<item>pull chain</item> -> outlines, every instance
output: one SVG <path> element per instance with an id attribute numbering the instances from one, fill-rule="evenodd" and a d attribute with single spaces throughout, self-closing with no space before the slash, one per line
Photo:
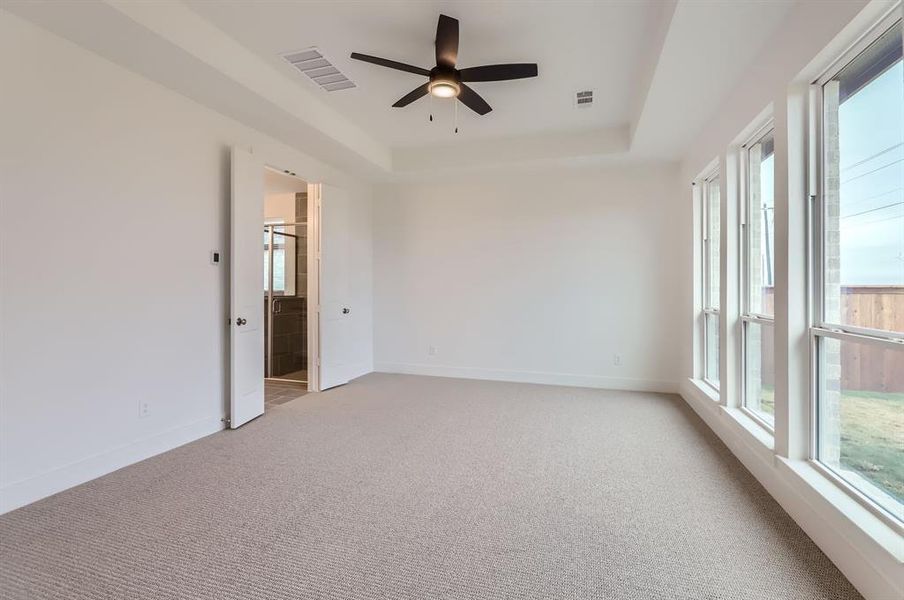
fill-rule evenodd
<path id="1" fill-rule="evenodd" d="M 457 134 L 459 130 L 458 127 L 458 99 L 453 97 L 452 100 L 454 104 L 454 132 Z"/>
<path id="2" fill-rule="evenodd" d="M 431 93 L 428 95 L 430 96 L 429 101 L 429 121 L 433 123 L 433 94 Z"/>

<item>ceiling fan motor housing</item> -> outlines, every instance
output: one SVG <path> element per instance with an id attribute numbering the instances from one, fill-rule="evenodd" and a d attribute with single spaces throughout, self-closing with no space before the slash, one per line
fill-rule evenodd
<path id="1" fill-rule="evenodd" d="M 428 87 L 431 94 L 441 97 L 454 97 L 459 95 L 461 82 L 460 76 L 457 69 L 441 66 L 437 66 L 430 70 L 430 79 Z"/>

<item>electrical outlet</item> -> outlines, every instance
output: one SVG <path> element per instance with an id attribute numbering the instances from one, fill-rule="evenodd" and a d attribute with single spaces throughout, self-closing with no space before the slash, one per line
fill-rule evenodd
<path id="1" fill-rule="evenodd" d="M 613 357 L 613 365 L 616 366 L 621 366 L 622 359 L 620 354 L 614 354 Z"/>
<path id="2" fill-rule="evenodd" d="M 438 352 L 438 350 L 436 346 L 429 346 L 428 349 L 428 355 L 431 356 L 435 356 Z"/>
<path id="3" fill-rule="evenodd" d="M 150 403 L 147 401 L 141 400 L 138 407 L 139 411 L 139 418 L 144 418 L 150 415 Z"/>

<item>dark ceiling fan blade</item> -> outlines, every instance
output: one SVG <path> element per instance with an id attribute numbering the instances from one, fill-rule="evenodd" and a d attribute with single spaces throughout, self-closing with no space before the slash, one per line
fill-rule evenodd
<path id="1" fill-rule="evenodd" d="M 430 76 L 429 70 L 399 62 L 378 57 L 353 52 L 350 56 L 350 58 L 402 71 L 425 76 Z"/>
<path id="2" fill-rule="evenodd" d="M 459 42 L 459 20 L 441 14 L 438 21 L 435 44 L 436 62 L 438 66 L 453 68 L 456 65 Z"/>
<path id="3" fill-rule="evenodd" d="M 408 93 L 392 105 L 394 107 L 404 107 L 418 99 L 428 94 L 429 90 L 429 81 Z"/>
<path id="4" fill-rule="evenodd" d="M 469 108 L 480 115 L 484 115 L 493 110 L 488 103 L 478 94 L 471 88 L 461 83 L 458 99 Z"/>
<path id="5" fill-rule="evenodd" d="M 493 81 L 500 81 L 536 77 L 538 74 L 538 66 L 534 63 L 517 63 L 515 64 L 506 64 L 488 65 L 462 69 L 459 73 L 462 81 L 470 82 Z"/>

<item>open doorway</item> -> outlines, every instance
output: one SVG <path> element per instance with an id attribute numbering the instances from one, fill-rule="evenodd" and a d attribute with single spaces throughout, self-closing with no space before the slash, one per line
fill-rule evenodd
<path id="1" fill-rule="evenodd" d="M 308 391 L 310 382 L 309 327 L 308 317 L 309 307 L 308 261 L 309 205 L 307 182 L 289 173 L 266 168 L 264 175 L 264 216 L 263 241 L 264 279 L 263 283 L 264 305 L 264 347 L 265 409 L 293 400 Z"/>
<path id="2" fill-rule="evenodd" d="M 328 183 L 310 183 L 280 169 L 266 168 L 261 156 L 235 145 L 231 151 L 229 290 L 229 427 L 235 429 L 263 414 L 267 407 L 299 397 L 309 390 L 320 391 L 342 385 L 366 371 L 368 362 L 360 358 L 366 351 L 362 342 L 359 312 L 353 301 L 351 278 L 353 240 L 349 193 Z M 284 320 L 295 340 L 280 337 L 283 325 Z"/>

